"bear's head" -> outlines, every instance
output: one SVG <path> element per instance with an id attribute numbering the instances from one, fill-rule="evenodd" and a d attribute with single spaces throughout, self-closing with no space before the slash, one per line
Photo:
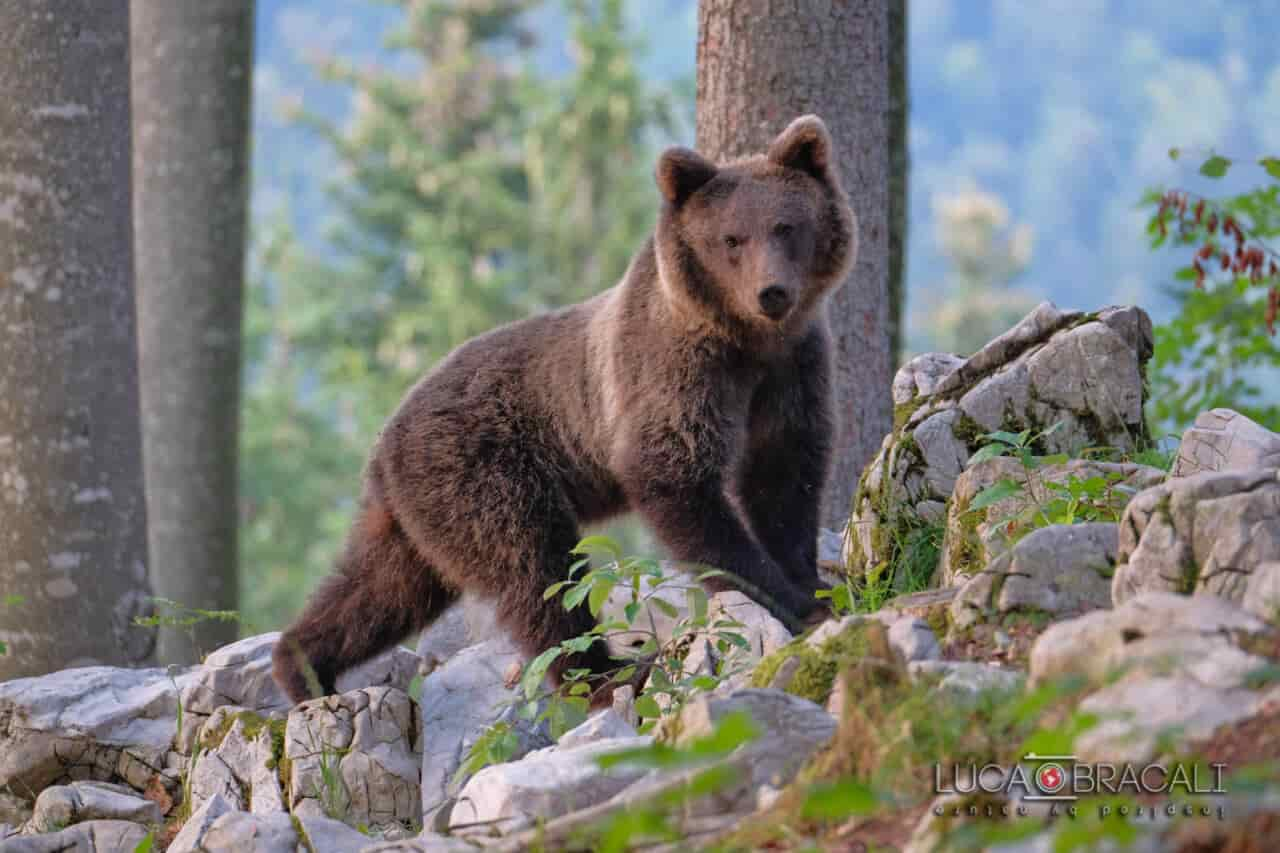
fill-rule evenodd
<path id="1" fill-rule="evenodd" d="M 679 313 L 708 320 L 744 343 L 763 343 L 803 332 L 812 321 L 825 296 L 845 279 L 857 252 L 857 223 L 840 180 L 830 135 L 820 117 L 810 115 L 795 119 L 773 142 L 766 153 L 718 166 L 691 150 L 677 147 L 666 150 L 659 159 L 655 176 L 663 201 L 656 233 L 658 266 L 664 292 Z"/>

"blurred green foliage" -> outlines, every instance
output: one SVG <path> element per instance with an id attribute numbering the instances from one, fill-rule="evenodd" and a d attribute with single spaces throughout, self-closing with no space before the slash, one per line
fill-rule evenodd
<path id="1" fill-rule="evenodd" d="M 1219 406 L 1235 409 L 1272 430 L 1280 430 L 1280 407 L 1274 394 L 1280 385 L 1280 351 L 1275 334 L 1277 307 L 1280 303 L 1280 255 L 1270 242 L 1280 236 L 1280 160 L 1264 156 L 1249 175 L 1259 184 L 1221 199 L 1210 199 L 1178 190 L 1149 192 L 1144 201 L 1154 208 L 1148 227 L 1153 248 L 1167 246 L 1188 254 L 1188 263 L 1175 274 L 1175 283 L 1167 289 L 1179 305 L 1171 320 L 1155 328 L 1155 352 L 1148 371 L 1151 390 L 1148 414 L 1157 434 L 1178 435 L 1202 412 Z M 1198 169 L 1201 176 L 1221 180 L 1233 166 L 1232 160 L 1212 152 Z M 1169 155 L 1176 161 L 1181 153 L 1174 148 Z"/>
<path id="2" fill-rule="evenodd" d="M 413 382 L 458 343 L 502 323 L 597 293 L 615 282 L 653 223 L 657 199 L 650 175 L 658 141 L 670 138 L 688 90 L 654 88 L 636 70 L 640 48 L 626 27 L 622 0 L 568 0 L 571 72 L 551 77 L 533 62 L 534 36 L 525 28 L 526 14 L 545 3 L 536 0 L 397 0 L 404 17 L 386 47 L 393 60 L 370 67 L 329 59 L 316 70 L 352 95 L 351 117 L 340 123 L 300 109 L 293 116 L 334 152 L 338 165 L 329 189 L 339 214 L 328 226 L 324 250 L 307 245 L 290 227 L 287 210 L 257 235 L 248 308 L 242 462 L 242 609 L 246 623 L 259 631 L 285 624 L 337 554 L 358 495 L 362 463 L 378 429 Z"/>

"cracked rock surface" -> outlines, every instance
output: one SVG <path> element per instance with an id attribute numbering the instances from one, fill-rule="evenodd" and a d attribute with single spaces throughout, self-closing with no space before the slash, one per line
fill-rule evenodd
<path id="1" fill-rule="evenodd" d="M 406 693 L 393 687 L 372 687 L 305 702 L 290 712 L 285 732 L 284 754 L 289 763 L 289 808 L 295 816 L 339 816 L 347 825 L 375 827 L 420 825 L 422 812 L 420 780 L 422 757 L 419 722 L 415 705 Z"/>
<path id="2" fill-rule="evenodd" d="M 1280 561 L 1280 470 L 1210 472 L 1175 479 L 1141 493 L 1130 503 L 1121 522 L 1117 565 L 1112 588 L 1112 599 L 1119 605 L 1142 593 L 1152 591 L 1209 593 L 1243 605 L 1247 610 L 1266 614 L 1274 592 L 1274 570 L 1267 567 L 1270 562 Z"/>
<path id="3" fill-rule="evenodd" d="M 1217 408 L 1198 415 L 1193 425 L 1183 433 L 1172 471 L 1174 477 L 1183 477 L 1205 472 L 1280 468 L 1280 436 L 1232 409 Z"/>

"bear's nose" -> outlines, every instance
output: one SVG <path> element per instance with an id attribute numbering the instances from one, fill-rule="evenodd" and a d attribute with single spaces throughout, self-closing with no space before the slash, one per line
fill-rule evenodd
<path id="1" fill-rule="evenodd" d="M 758 299 L 763 313 L 771 319 L 778 320 L 791 308 L 792 298 L 789 292 L 781 285 L 776 283 L 768 286 L 759 292 Z"/>

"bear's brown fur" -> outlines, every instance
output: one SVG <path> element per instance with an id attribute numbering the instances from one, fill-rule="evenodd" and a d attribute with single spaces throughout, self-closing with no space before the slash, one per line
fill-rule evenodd
<path id="1" fill-rule="evenodd" d="M 319 588 L 275 650 L 275 679 L 294 701 L 333 691 L 337 675 L 428 625 L 466 589 L 494 599 L 501 623 L 531 655 L 593 628 L 588 612 L 543 599 L 544 587 L 564 578 L 581 526 L 630 509 L 640 513 L 677 560 L 721 567 L 747 583 L 743 587 L 792 625 L 815 609 L 817 527 L 834 423 L 824 297 L 844 279 L 856 254 L 856 223 L 837 172 L 831 141 L 820 118 L 797 118 L 772 144 L 767 153 L 717 167 L 689 149 L 673 148 L 662 154 L 655 173 L 663 203 L 655 233 L 635 257 L 620 284 L 584 303 L 501 327 L 460 346 L 412 389 L 379 436 L 368 465 L 361 507 L 337 569 Z M 598 673 L 618 665 L 598 642 L 587 653 L 559 660 L 552 675 L 583 665 Z M 739 586 L 726 575 L 707 580 L 712 590 Z"/>

